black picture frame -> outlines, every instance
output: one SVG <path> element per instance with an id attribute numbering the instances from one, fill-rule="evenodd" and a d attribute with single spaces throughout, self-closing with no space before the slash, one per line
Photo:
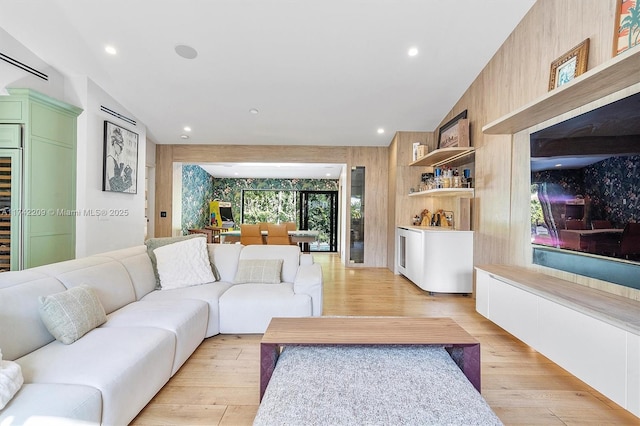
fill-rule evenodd
<path id="1" fill-rule="evenodd" d="M 468 110 L 464 110 L 449 121 L 439 128 L 438 139 L 438 149 L 453 147 L 459 146 L 457 142 L 455 144 L 451 143 L 447 143 L 446 138 L 447 133 L 451 131 L 460 124 L 459 121 L 467 119 Z"/>
<path id="2" fill-rule="evenodd" d="M 102 191 L 137 194 L 137 170 L 139 139 L 138 134 L 119 125 L 108 121 L 104 121 L 103 173 L 102 182 Z"/>

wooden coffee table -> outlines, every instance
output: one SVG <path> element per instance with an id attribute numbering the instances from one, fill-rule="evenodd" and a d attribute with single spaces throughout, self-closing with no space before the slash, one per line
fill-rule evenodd
<path id="1" fill-rule="evenodd" d="M 260 396 L 261 400 L 275 368 L 282 346 L 299 345 L 433 345 L 444 346 L 448 351 L 458 350 L 462 352 L 462 356 L 454 358 L 465 375 L 477 390 L 481 392 L 480 379 L 480 343 L 450 318 L 406 317 L 305 317 L 301 318 L 273 318 L 270 323 L 261 341 L 261 353 Z"/>

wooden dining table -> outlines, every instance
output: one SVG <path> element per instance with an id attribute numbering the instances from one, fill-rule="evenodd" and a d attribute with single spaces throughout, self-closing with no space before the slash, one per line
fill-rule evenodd
<path id="1" fill-rule="evenodd" d="M 288 233 L 291 238 L 292 243 L 301 244 L 299 243 L 308 244 L 317 241 L 319 235 L 319 231 L 315 230 L 295 230 L 291 231 L 288 231 Z M 229 230 L 220 234 L 222 243 L 231 243 L 240 242 L 240 230 Z M 262 231 L 263 240 L 266 245 L 268 238 L 267 231 Z"/>

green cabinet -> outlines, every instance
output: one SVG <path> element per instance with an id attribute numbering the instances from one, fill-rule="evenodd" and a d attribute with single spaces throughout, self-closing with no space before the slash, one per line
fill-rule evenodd
<path id="1" fill-rule="evenodd" d="M 12 228 L 19 226 L 19 241 L 12 240 L 12 245 L 20 244 L 20 266 L 16 267 L 12 259 L 12 269 L 22 269 L 75 258 L 76 166 L 76 149 L 77 117 L 83 110 L 29 89 L 8 89 L 10 96 L 0 96 L 0 149 L 15 149 L 19 154 L 22 169 L 20 177 L 14 175 L 12 186 L 20 185 L 21 198 L 11 201 Z M 19 141 L 15 140 L 15 124 L 20 126 Z"/>

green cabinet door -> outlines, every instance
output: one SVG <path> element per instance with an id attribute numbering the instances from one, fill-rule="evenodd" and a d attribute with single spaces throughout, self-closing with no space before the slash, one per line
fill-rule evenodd
<path id="1" fill-rule="evenodd" d="M 3 110 L 11 111 L 12 117 L 8 118 L 0 116 L 0 123 L 10 120 L 14 122 L 20 109 L 23 128 L 23 182 L 22 217 L 23 267 L 28 268 L 75 258 L 75 240 L 76 178 L 76 149 L 77 117 L 82 110 L 29 89 L 8 89 L 11 96 L 6 97 L 4 108 L 0 98 L 0 115 Z M 16 107 L 15 102 L 20 102 L 21 108 Z"/>

